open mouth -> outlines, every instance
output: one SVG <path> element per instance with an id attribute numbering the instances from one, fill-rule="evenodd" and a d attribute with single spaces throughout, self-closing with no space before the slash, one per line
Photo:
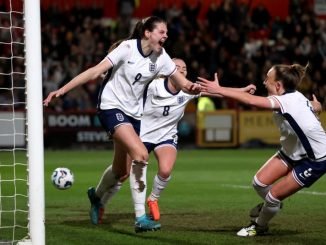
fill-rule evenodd
<path id="1" fill-rule="evenodd" d="M 164 38 L 163 40 L 162 38 L 159 42 L 159 44 L 162 48 L 165 42 Z"/>

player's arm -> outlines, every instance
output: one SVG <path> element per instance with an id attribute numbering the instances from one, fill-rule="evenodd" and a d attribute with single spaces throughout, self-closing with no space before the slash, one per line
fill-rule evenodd
<path id="1" fill-rule="evenodd" d="M 44 104 L 46 107 L 50 103 L 53 98 L 59 97 L 63 95 L 71 90 L 76 87 L 86 83 L 87 82 L 95 79 L 99 77 L 104 73 L 111 68 L 112 68 L 112 64 L 109 60 L 109 59 L 105 58 L 98 64 L 92 67 L 81 73 L 75 77 L 69 82 L 58 90 L 50 92 L 46 99 L 44 100 Z"/>
<path id="2" fill-rule="evenodd" d="M 74 78 L 68 83 L 58 90 L 61 90 L 62 94 L 59 94 L 59 96 L 64 94 L 76 87 L 86 83 L 89 81 L 94 80 L 102 76 L 102 74 L 106 72 L 112 67 L 112 63 L 106 58 L 104 58 L 101 62 L 94 66 L 81 73 Z"/>
<path id="3" fill-rule="evenodd" d="M 241 91 L 246 92 L 252 94 L 254 94 L 256 90 L 256 86 L 254 84 L 250 84 L 245 87 L 239 88 L 233 88 L 229 87 L 228 89 L 237 91 Z M 211 94 L 209 91 L 205 92 L 202 91 L 201 94 L 201 96 L 206 96 L 211 97 L 209 96 L 216 97 L 222 98 L 223 96 L 219 94 Z M 218 79 L 213 81 L 217 82 L 219 86 L 219 83 L 218 78 L 215 79 Z"/>
<path id="4" fill-rule="evenodd" d="M 185 78 L 180 72 L 176 70 L 170 77 L 172 81 L 175 85 L 186 93 L 191 94 L 199 94 L 201 90 L 200 85 L 196 83 L 194 83 Z"/>
<path id="5" fill-rule="evenodd" d="M 197 82 L 201 85 L 201 89 L 203 93 L 208 93 L 210 96 L 215 97 L 219 97 L 221 96 L 230 98 L 238 101 L 244 104 L 261 108 L 272 109 L 279 109 L 280 107 L 278 102 L 274 98 L 270 97 L 266 97 L 256 96 L 242 90 L 238 89 L 223 87 L 220 86 L 218 80 L 216 72 L 215 74 L 215 79 L 214 81 L 210 81 L 206 79 L 199 77 L 199 82 Z"/>
<path id="6" fill-rule="evenodd" d="M 245 87 L 239 88 L 233 88 L 229 87 L 228 89 L 238 91 L 242 91 L 247 93 L 254 94 L 256 90 L 256 86 L 254 84 L 250 84 Z M 223 96 L 219 94 L 212 94 L 209 92 L 203 92 L 202 90 L 201 95 L 201 96 L 216 97 L 222 98 Z"/>
<path id="7" fill-rule="evenodd" d="M 252 94 L 254 94 L 256 90 L 256 86 L 254 84 L 250 84 L 245 87 L 239 88 L 230 88 L 235 90 L 237 91 L 241 91 L 246 92 Z"/>
<path id="8" fill-rule="evenodd" d="M 51 92 L 48 96 L 44 101 L 44 105 L 47 106 L 54 96 L 54 98 L 61 96 L 66 93 L 72 89 L 85 83 L 92 80 L 99 78 L 104 73 L 105 73 L 120 61 L 126 59 L 130 53 L 130 45 L 126 42 L 121 42 L 118 46 L 111 50 L 107 56 L 101 62 L 94 66 L 81 73 L 74 78 L 68 83 L 61 88 L 55 91 Z"/>

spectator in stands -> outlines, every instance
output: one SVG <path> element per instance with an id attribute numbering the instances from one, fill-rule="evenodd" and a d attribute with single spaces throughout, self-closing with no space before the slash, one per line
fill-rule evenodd
<path id="1" fill-rule="evenodd" d="M 252 15 L 251 17 L 252 23 L 255 29 L 258 30 L 262 29 L 269 28 L 269 26 L 271 18 L 270 14 L 268 10 L 264 5 L 263 3 L 259 3 L 252 11 Z"/>
<path id="2" fill-rule="evenodd" d="M 196 77 L 199 71 L 190 62 L 197 59 L 195 56 L 197 52 L 194 48 L 198 42 L 209 52 L 209 57 L 205 62 L 210 76 L 220 67 L 226 75 L 232 72 L 227 64 L 234 57 L 244 64 L 242 73 L 246 74 L 246 66 L 255 67 L 252 75 L 255 80 L 259 80 L 264 74 L 263 68 L 266 58 L 273 63 L 292 63 L 296 62 L 305 63 L 309 61 L 311 69 L 310 74 L 318 79 L 320 87 L 312 86 L 310 93 L 323 93 L 324 89 L 318 89 L 323 85 L 318 78 L 320 73 L 323 78 L 326 71 L 326 66 L 322 65 L 326 55 L 325 40 L 326 33 L 325 22 L 314 14 L 311 7 L 307 8 L 307 1 L 289 1 L 295 5 L 295 11 L 290 11 L 288 17 L 280 20 L 276 17 L 269 20 L 269 25 L 263 36 L 257 35 L 255 25 L 249 11 L 248 1 L 241 1 L 225 0 L 216 5 L 218 14 L 215 21 L 211 10 L 207 10 L 207 19 L 198 19 L 199 28 L 194 29 L 176 2 L 167 8 L 167 18 L 169 29 L 169 38 L 165 45 L 166 50 L 182 58 L 189 64 L 189 77 Z M 44 69 L 47 70 L 51 67 L 53 62 L 59 59 L 64 61 L 63 71 L 70 71 L 69 59 L 73 56 L 80 68 L 84 69 L 98 62 L 98 56 L 86 56 L 81 49 L 83 41 L 81 33 L 85 30 L 81 28 L 88 22 L 95 44 L 105 40 L 104 49 L 108 49 L 111 44 L 120 37 L 129 34 L 130 26 L 121 30 L 113 24 L 102 25 L 99 23 L 115 23 L 113 22 L 98 22 L 97 20 L 104 17 L 102 11 L 96 20 L 87 18 L 89 10 L 87 6 L 75 5 L 69 12 L 55 7 L 42 10 L 42 56 L 44 60 Z M 305 36 L 309 36 L 312 47 L 311 51 L 304 55 L 298 47 Z M 252 42 L 262 43 L 260 49 L 256 50 L 254 55 L 246 56 L 248 53 L 243 52 L 245 46 Z M 238 45 L 234 51 L 227 41 L 233 39 Z M 320 94 L 321 103 L 326 105 L 326 94 Z M 53 48 L 54 42 L 60 42 L 58 49 Z M 0 35 L 6 36 L 5 29 L 0 29 Z M 222 84 L 227 77 L 227 76 L 221 79 Z M 235 27 L 231 32 L 231 26 Z"/>
<path id="3" fill-rule="evenodd" d="M 160 1 L 158 1 L 157 5 L 153 10 L 152 15 L 155 16 L 160 17 L 162 19 L 166 20 L 167 18 L 167 9 L 165 3 L 164 3 Z"/>
<path id="4" fill-rule="evenodd" d="M 131 18 L 131 15 L 132 17 L 136 5 L 135 0 L 118 0 L 117 2 L 117 6 L 118 14 L 122 19 L 125 18 Z"/>
<path id="5" fill-rule="evenodd" d="M 197 20 L 198 22 L 198 16 L 200 12 L 202 3 L 198 0 L 196 4 L 195 3 L 189 4 L 189 2 L 184 1 L 182 5 L 182 11 L 188 23 L 189 23 L 195 30 L 198 26 Z"/>

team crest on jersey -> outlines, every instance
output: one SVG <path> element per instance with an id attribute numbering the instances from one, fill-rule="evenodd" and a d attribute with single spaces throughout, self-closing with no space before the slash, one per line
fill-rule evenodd
<path id="1" fill-rule="evenodd" d="M 178 98 L 178 104 L 182 104 L 185 100 L 185 97 L 183 96 L 178 96 L 177 100 Z"/>
<path id="2" fill-rule="evenodd" d="M 156 71 L 156 67 L 157 67 L 156 63 L 149 63 L 149 71 L 153 73 Z"/>
<path id="3" fill-rule="evenodd" d="M 116 113 L 116 117 L 118 121 L 123 121 L 124 119 L 124 117 L 122 113 Z"/>

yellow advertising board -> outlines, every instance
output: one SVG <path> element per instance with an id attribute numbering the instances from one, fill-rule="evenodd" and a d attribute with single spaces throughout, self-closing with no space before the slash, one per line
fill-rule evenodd
<path id="1" fill-rule="evenodd" d="M 267 144 L 279 144 L 279 132 L 274 122 L 271 111 L 240 111 L 239 114 L 239 120 L 238 124 L 239 128 L 239 144 L 242 144 L 251 140 L 259 140 Z"/>
<path id="2" fill-rule="evenodd" d="M 197 112 L 197 145 L 201 147 L 228 147 L 237 146 L 237 132 L 236 127 L 237 115 L 235 110 L 223 110 L 221 111 L 217 111 Z"/>
<path id="3" fill-rule="evenodd" d="M 322 112 L 319 117 L 322 125 L 325 131 L 326 129 L 326 112 Z"/>
<path id="4" fill-rule="evenodd" d="M 279 144 L 279 139 L 280 135 L 278 130 L 274 122 L 273 117 L 271 111 L 240 111 L 239 114 L 239 144 L 245 143 L 250 140 L 257 139 L 267 144 Z M 320 120 L 325 130 L 326 128 L 326 112 L 322 112 L 320 115 Z"/>
<path id="5" fill-rule="evenodd" d="M 225 147 L 238 146 L 253 140 L 258 140 L 266 144 L 278 145 L 280 136 L 278 129 L 275 124 L 271 111 L 247 111 L 225 110 L 219 110 L 221 111 L 207 112 L 197 112 L 197 145 L 203 147 Z M 322 112 L 319 117 L 322 125 L 326 130 L 326 112 Z"/>

